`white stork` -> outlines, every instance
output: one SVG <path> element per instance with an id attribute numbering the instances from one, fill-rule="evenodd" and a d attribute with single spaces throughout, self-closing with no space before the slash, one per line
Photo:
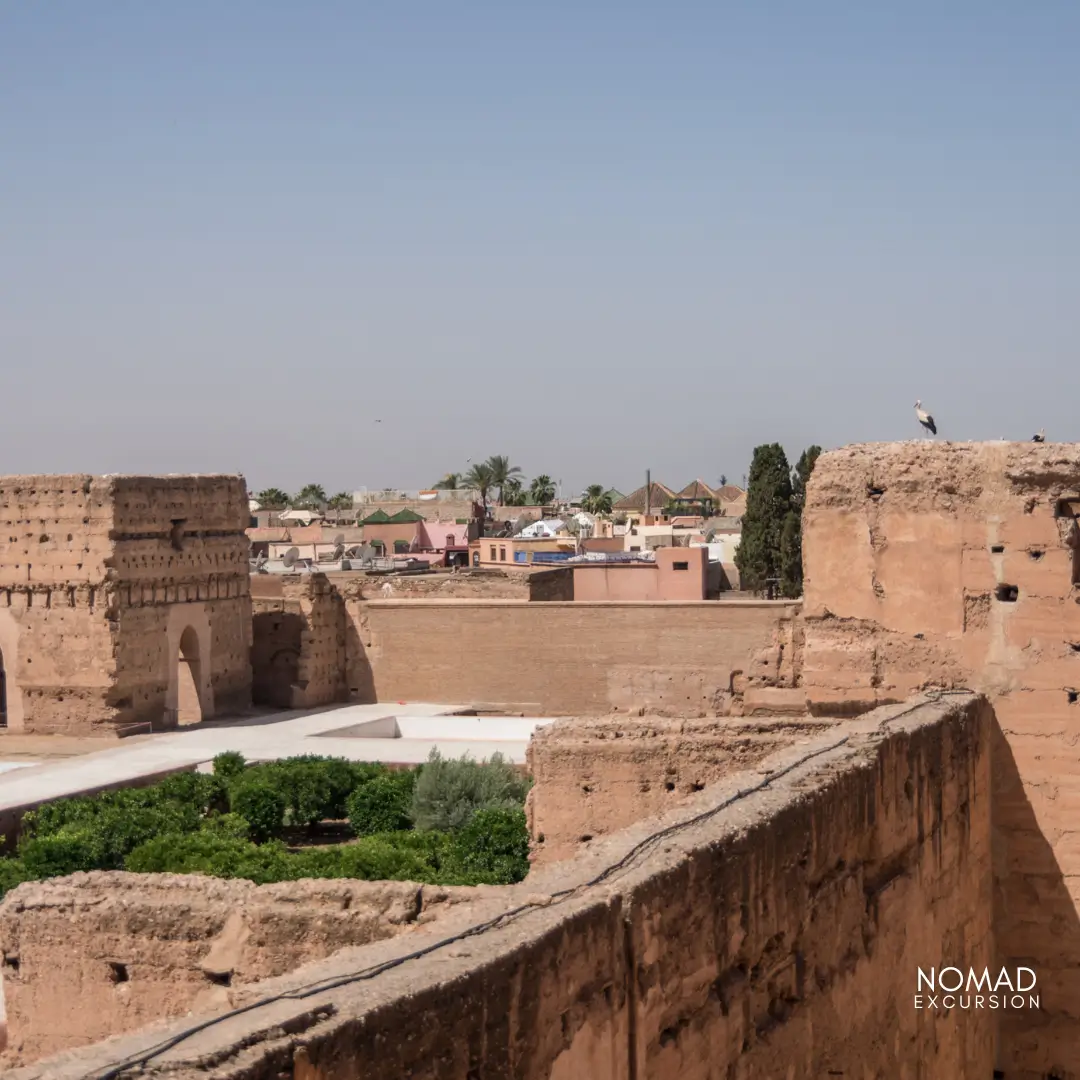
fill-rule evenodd
<path id="1" fill-rule="evenodd" d="M 932 434 L 936 436 L 937 430 L 934 419 L 931 414 L 923 409 L 921 400 L 917 400 L 914 407 L 916 412 L 917 418 L 922 427 Z"/>
<path id="2" fill-rule="evenodd" d="M 1041 429 L 1037 434 L 1033 436 L 1031 441 L 1037 443 L 1045 443 L 1045 429 Z"/>

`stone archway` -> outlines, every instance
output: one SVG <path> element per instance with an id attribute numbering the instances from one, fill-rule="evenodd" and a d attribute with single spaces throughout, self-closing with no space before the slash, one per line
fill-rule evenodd
<path id="1" fill-rule="evenodd" d="M 164 655 L 167 660 L 167 687 L 163 722 L 166 730 L 181 724 L 190 725 L 213 717 L 215 712 L 212 677 L 213 667 L 212 645 L 213 641 L 209 617 L 203 603 L 177 603 L 169 606 L 167 634 L 167 649 Z"/>
<path id="2" fill-rule="evenodd" d="M 177 723 L 181 726 L 196 724 L 203 720 L 204 710 L 201 696 L 202 686 L 202 665 L 198 635 L 192 626 L 187 626 L 181 635 L 177 660 Z"/>

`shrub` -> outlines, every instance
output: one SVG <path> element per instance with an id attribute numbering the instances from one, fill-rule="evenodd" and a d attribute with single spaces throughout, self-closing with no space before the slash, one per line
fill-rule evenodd
<path id="1" fill-rule="evenodd" d="M 384 832 L 394 832 L 409 829 L 411 825 L 410 810 L 413 795 L 414 775 L 411 771 L 388 772 L 361 785 L 347 799 L 347 809 L 349 822 L 356 835 L 361 836 Z"/>
<path id="2" fill-rule="evenodd" d="M 216 836 L 241 840 L 247 839 L 250 834 L 250 824 L 247 819 L 237 813 L 227 813 L 209 818 L 203 823 L 202 831 Z"/>
<path id="3" fill-rule="evenodd" d="M 363 773 L 349 761 L 311 756 L 302 756 L 248 767 L 235 781 L 241 783 L 257 778 L 277 788 L 286 800 L 285 820 L 288 825 L 310 826 L 324 820 L 340 820 L 347 816 L 347 798 L 362 781 L 361 777 L 374 777 L 386 771 L 384 766 L 365 766 Z"/>
<path id="4" fill-rule="evenodd" d="M 412 819 L 416 829 L 450 831 L 462 828 L 479 808 L 513 809 L 522 807 L 530 782 L 497 752 L 486 762 L 477 762 L 466 756 L 458 760 L 444 760 L 434 748 L 427 763 L 416 779 L 412 805 Z"/>
<path id="5" fill-rule="evenodd" d="M 466 825 L 454 834 L 445 858 L 441 882 L 445 884 L 508 884 L 520 881 L 527 875 L 529 868 L 529 841 L 524 810 L 518 808 L 508 809 L 489 808 L 476 811 Z"/>
<path id="6" fill-rule="evenodd" d="M 281 836 L 287 800 L 278 789 L 253 772 L 246 772 L 231 792 L 231 812 L 244 818 L 249 824 L 251 840 L 260 843 Z"/>
<path id="7" fill-rule="evenodd" d="M 0 857 L 0 899 L 18 885 L 27 880 L 33 880 L 33 876 L 25 867 L 21 859 L 9 857 Z"/>
<path id="8" fill-rule="evenodd" d="M 30 839 L 20 845 L 20 859 L 29 878 L 36 879 L 59 876 L 96 869 L 100 866 L 100 846 L 87 830 L 71 828 L 50 835 Z"/>
<path id="9" fill-rule="evenodd" d="M 227 751 L 215 756 L 213 760 L 213 773 L 227 782 L 243 772 L 246 766 L 245 758 L 241 753 L 234 751 Z"/>
<path id="10" fill-rule="evenodd" d="M 259 845 L 243 840 L 216 835 L 208 830 L 196 834 L 161 836 L 137 848 L 126 859 L 125 868 L 132 872 L 151 873 L 200 873 L 223 878 L 244 878 L 261 885 L 290 878 L 290 857 L 284 845 L 279 841 Z"/>

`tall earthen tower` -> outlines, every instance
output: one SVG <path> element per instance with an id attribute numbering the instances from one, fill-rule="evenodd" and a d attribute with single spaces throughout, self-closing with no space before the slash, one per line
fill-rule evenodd
<path id="1" fill-rule="evenodd" d="M 245 481 L 239 476 L 69 476 L 0 476 L 0 720 L 10 729 L 37 733 L 108 734 L 165 729 L 241 707 L 250 702 L 250 649 L 251 627 L 247 526 L 249 518 Z"/>

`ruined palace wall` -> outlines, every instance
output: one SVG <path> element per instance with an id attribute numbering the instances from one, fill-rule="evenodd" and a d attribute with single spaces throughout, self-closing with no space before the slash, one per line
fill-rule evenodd
<path id="1" fill-rule="evenodd" d="M 985 702 L 967 696 L 936 704 L 880 711 L 770 757 L 771 782 L 761 769 L 736 775 L 691 797 L 683 808 L 605 839 L 573 862 L 549 867 L 507 893 L 401 938 L 342 953 L 237 996 L 242 1003 L 386 964 L 380 973 L 302 997 L 259 1005 L 224 1024 L 213 1024 L 142 1069 L 147 1078 L 196 1078 L 210 1061 L 224 1062 L 233 1080 L 268 1080 L 282 1076 L 363 1076 L 369 1080 L 511 1076 L 525 1080 L 668 1080 L 672 1077 L 813 1080 L 830 1075 L 984 1078 L 992 1071 L 994 1013 L 987 1009 L 915 1010 L 916 968 L 990 964 L 989 711 Z M 45 1065 L 51 1080 L 80 1078 L 208 1018 L 194 1015 L 155 1033 L 126 1038 Z M 509 909 L 515 916 L 466 933 Z"/>
<path id="2" fill-rule="evenodd" d="M 71 711 L 77 708 L 88 727 L 107 722 L 113 714 L 106 700 L 115 673 L 114 632 L 103 614 L 108 605 L 106 564 L 111 554 L 110 532 L 113 526 L 113 504 L 108 486 L 98 479 L 82 474 L 65 476 L 0 476 L 0 652 L 6 674 L 9 728 L 43 732 L 68 730 Z"/>
<path id="3" fill-rule="evenodd" d="M 828 725 L 795 720 L 679 719 L 618 715 L 599 718 L 566 718 L 536 729 L 526 750 L 529 769 L 534 781 L 527 806 L 535 863 L 547 863 L 572 857 L 582 842 L 590 842 L 670 809 L 688 796 L 732 774 L 747 769 L 798 739 L 822 730 Z"/>
<path id="4" fill-rule="evenodd" d="M 351 689 L 369 687 L 376 700 L 391 700 L 518 705 L 556 714 L 606 713 L 614 709 L 646 708 L 659 715 L 704 715 L 729 709 L 734 674 L 750 671 L 758 654 L 774 646 L 784 624 L 792 621 L 799 605 L 773 602 L 579 603 L 507 601 L 413 601 L 351 601 L 346 605 L 354 632 L 348 638 Z"/>
<path id="5" fill-rule="evenodd" d="M 247 881 L 230 881 L 184 875 L 148 875 L 96 872 L 19 886 L 0 904 L 0 942 L 8 1036 L 6 1063 L 30 1061 L 200 1008 L 228 1007 L 231 995 L 246 984 L 281 974 L 345 947 L 385 939 L 433 918 L 437 912 L 471 891 L 395 882 L 321 881 L 257 886 Z"/>
<path id="6" fill-rule="evenodd" d="M 920 442 L 849 447 L 822 455 L 814 469 L 804 519 L 805 607 L 803 689 L 813 711 L 829 714 L 902 698 L 921 685 L 969 686 L 990 696 L 998 722 L 994 760 L 995 932 L 1002 962 L 1033 965 L 1044 993 L 1039 1018 L 1008 1012 L 1001 1014 L 1002 1050 L 998 1065 L 1010 1079 L 1067 1074 L 1080 1056 L 1080 856 L 1075 823 L 1080 806 L 1080 757 L 1075 742 L 1080 710 L 1080 610 L 1077 600 L 1075 497 L 1080 493 L 1080 447 L 1048 444 L 931 444 Z"/>
<path id="7" fill-rule="evenodd" d="M 155 721 L 176 709 L 177 658 L 181 636 L 189 626 L 198 635 L 204 687 L 203 716 L 241 708 L 250 703 L 250 666 L 251 626 L 247 527 L 249 516 L 245 481 L 239 476 L 193 476 L 137 477 L 112 477 L 115 508 L 113 565 L 115 574 L 119 628 L 118 681 L 116 692 L 123 721 Z"/>
<path id="8" fill-rule="evenodd" d="M 257 575 L 252 577 L 253 631 L 252 661 L 253 679 L 253 698 L 257 704 L 294 708 L 301 708 L 348 700 L 345 601 L 324 575 L 307 573 L 302 575 Z"/>

